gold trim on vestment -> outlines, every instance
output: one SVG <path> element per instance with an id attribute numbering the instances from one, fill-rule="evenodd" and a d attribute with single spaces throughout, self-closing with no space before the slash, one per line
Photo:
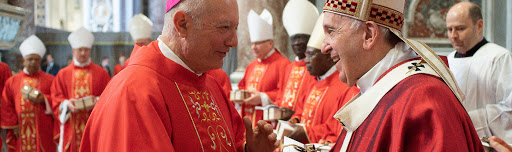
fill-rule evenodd
<path id="1" fill-rule="evenodd" d="M 191 115 L 190 112 L 190 111 L 183 96 L 181 91 L 177 83 L 175 81 L 175 84 L 179 92 L 185 107 L 186 107 L 187 111 L 187 112 L 189 115 L 191 121 L 193 125 L 196 132 L 196 134 L 198 138 L 199 142 L 201 146 L 202 151 L 204 152 L 204 149 L 201 138 L 197 130 L 197 128 L 195 124 L 194 120 Z"/>

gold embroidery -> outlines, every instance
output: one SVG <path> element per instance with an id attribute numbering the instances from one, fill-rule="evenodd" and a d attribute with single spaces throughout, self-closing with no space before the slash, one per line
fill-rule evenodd
<path id="1" fill-rule="evenodd" d="M 253 91 L 257 91 L 258 88 L 260 84 L 261 80 L 266 72 L 267 66 L 266 64 L 257 64 L 255 68 L 253 69 L 251 74 L 249 76 L 247 90 Z"/>
<path id="2" fill-rule="evenodd" d="M 74 69 L 74 76 L 72 80 L 73 84 L 72 88 L 73 90 L 73 97 L 76 99 L 81 98 L 92 95 L 91 91 L 90 80 L 91 72 L 87 69 Z M 69 144 L 73 144 L 74 146 L 74 150 L 77 151 L 79 150 L 83 132 L 85 128 L 85 126 L 89 116 L 89 112 L 87 111 L 79 111 L 71 115 L 70 123 L 74 124 L 73 130 L 74 128 L 73 134 L 74 134 L 69 142 Z"/>
<path id="3" fill-rule="evenodd" d="M 182 91 L 177 83 L 175 83 L 180 94 L 186 107 L 199 140 L 201 143 L 201 147 L 204 152 L 205 150 L 203 145 L 208 145 L 210 149 L 205 151 L 230 151 L 228 147 L 232 147 L 233 151 L 237 151 L 232 143 L 232 139 L 228 138 L 229 131 L 223 127 L 228 127 L 225 121 L 220 110 L 213 97 L 209 91 L 198 91 L 196 90 L 188 91 L 189 98 L 187 98 L 191 100 L 184 100 L 185 98 L 182 93 Z M 206 141 L 201 140 L 200 134 L 209 136 L 211 143 Z M 198 115 L 197 119 L 194 119 L 195 116 L 191 116 L 194 112 Z M 225 126 L 220 125 L 224 123 Z"/>
<path id="4" fill-rule="evenodd" d="M 295 103 L 297 99 L 297 95 L 303 82 L 306 68 L 302 67 L 294 66 L 288 80 L 283 97 L 284 97 L 281 104 L 283 106 L 287 106 L 287 108 L 294 109 Z"/>
<path id="5" fill-rule="evenodd" d="M 305 127 L 308 127 L 312 125 L 315 119 L 314 116 L 315 114 L 318 110 L 319 105 L 328 89 L 328 87 L 324 88 L 320 88 L 314 87 L 311 92 L 309 96 L 306 101 L 305 105 L 304 106 L 304 110 L 302 115 L 301 122 L 305 122 Z"/>
<path id="6" fill-rule="evenodd" d="M 20 133 L 21 151 L 25 152 L 26 151 L 33 151 L 37 150 L 37 143 L 38 135 L 36 130 L 37 126 L 37 119 L 39 111 L 35 104 L 34 106 L 28 99 L 24 99 L 22 95 L 21 97 L 21 101 L 20 105 L 21 109 L 20 120 Z M 28 85 L 34 88 L 39 88 L 39 83 L 38 79 L 29 77 L 25 77 L 21 86 Z"/>

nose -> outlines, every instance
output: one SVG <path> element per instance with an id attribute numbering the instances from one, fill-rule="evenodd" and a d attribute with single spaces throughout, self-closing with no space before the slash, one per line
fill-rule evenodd
<path id="1" fill-rule="evenodd" d="M 252 44 L 251 46 L 251 50 L 256 50 L 257 49 L 256 44 Z"/>
<path id="2" fill-rule="evenodd" d="M 237 47 L 238 41 L 236 31 L 235 31 L 231 34 L 233 35 L 229 37 L 226 42 L 226 45 L 232 48 Z"/>
<path id="3" fill-rule="evenodd" d="M 458 34 L 456 30 L 454 29 L 452 29 L 451 32 L 450 31 L 448 35 L 450 39 L 453 39 L 458 38 Z"/>
<path id="4" fill-rule="evenodd" d="M 332 47 L 328 44 L 324 42 L 322 43 L 321 52 L 324 54 L 330 54 L 332 51 Z"/>

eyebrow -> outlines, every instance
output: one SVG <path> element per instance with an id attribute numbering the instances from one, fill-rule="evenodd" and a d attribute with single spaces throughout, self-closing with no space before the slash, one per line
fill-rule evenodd
<path id="1" fill-rule="evenodd" d="M 337 29 L 332 26 L 327 24 L 324 24 L 323 26 L 324 28 Z"/>
<path id="2" fill-rule="evenodd" d="M 218 25 L 223 24 L 232 24 L 230 25 L 234 24 L 232 21 L 228 20 L 225 20 L 221 21 L 217 23 Z"/>

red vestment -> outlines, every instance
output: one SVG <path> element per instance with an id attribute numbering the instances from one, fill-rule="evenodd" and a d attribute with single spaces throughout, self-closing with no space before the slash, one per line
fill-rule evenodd
<path id="1" fill-rule="evenodd" d="M 51 87 L 52 103 L 52 108 L 57 119 L 60 113 L 59 108 L 60 104 L 65 100 L 82 98 L 88 96 L 100 96 L 110 79 L 110 76 L 105 69 L 91 62 L 90 64 L 84 67 L 79 67 L 73 64 L 60 70 L 55 79 Z M 63 147 L 64 151 L 78 151 L 84 128 L 91 111 L 80 110 L 72 114 L 64 126 L 64 140 Z"/>
<path id="2" fill-rule="evenodd" d="M 252 61 L 247 67 L 244 76 L 239 83 L 238 86 L 240 90 L 246 90 L 262 92 L 268 96 L 271 101 L 276 101 L 278 95 L 282 87 L 285 78 L 284 77 L 286 68 L 290 62 L 287 58 L 283 57 L 276 48 L 274 53 L 267 58 L 260 61 L 256 60 Z M 244 104 L 242 106 L 242 117 L 246 116 L 250 116 L 253 120 L 253 124 L 258 121 L 263 119 L 263 112 L 259 111 L 255 112 L 255 106 Z"/>
<path id="3" fill-rule="evenodd" d="M 288 65 L 287 70 L 284 77 L 285 78 L 285 82 L 275 103 L 277 105 L 284 108 L 288 108 L 295 111 L 296 109 L 297 102 L 301 102 L 300 96 L 307 96 L 312 87 L 316 82 L 315 77 L 310 75 L 307 69 L 306 64 L 303 60 L 300 61 L 296 61 Z"/>
<path id="4" fill-rule="evenodd" d="M 121 152 L 126 151 L 179 152 L 212 151 L 243 151 L 245 127 L 240 117 L 223 92 L 221 87 L 214 78 L 206 74 L 199 76 L 164 56 L 161 52 L 157 40 L 146 46 L 142 47 L 140 51 L 134 55 L 129 65 L 117 76 L 113 78 L 98 102 L 88 121 L 84 134 L 81 147 L 81 152 L 98 151 L 112 151 Z"/>
<path id="5" fill-rule="evenodd" d="M 5 83 L 8 78 L 12 76 L 12 73 L 8 65 L 2 62 L 0 62 L 0 92 L 4 92 L 1 90 L 3 90 Z M 0 141 L 0 148 L 2 147 L 2 143 Z M 1 136 L 0 139 L 1 141 Z"/>
<path id="6" fill-rule="evenodd" d="M 382 98 L 370 114 L 360 126 L 354 131 L 349 145 L 347 151 L 415 151 L 463 151 L 467 152 L 484 151 L 480 141 L 471 121 L 466 111 L 456 97 L 442 79 L 435 76 L 424 74 L 418 74 L 407 77 L 400 82 L 386 94 Z M 342 146 L 347 131 L 343 130 L 335 146 L 331 151 L 335 152 L 339 152 Z M 406 62 L 404 61 L 390 69 L 380 77 L 381 78 L 394 68 Z"/>
<path id="7" fill-rule="evenodd" d="M 1 120 L 1 127 L 8 130 L 6 142 L 10 151 L 26 151 L 49 152 L 56 151 L 56 146 L 53 142 L 53 127 L 54 121 L 51 113 L 49 114 L 45 114 L 45 103 L 38 104 L 34 104 L 29 100 L 22 97 L 21 88 L 26 85 L 28 85 L 35 89 L 41 91 L 48 101 L 51 103 L 50 88 L 55 76 L 39 71 L 38 73 L 31 75 L 21 72 L 8 79 L 3 90 L 2 99 L 0 110 L 2 115 Z M 14 128 L 19 129 L 19 135 L 17 138 L 12 132 Z"/>
<path id="8" fill-rule="evenodd" d="M 224 70 L 220 69 L 215 69 L 213 70 L 207 71 L 206 74 L 208 74 L 214 78 L 221 86 L 227 97 L 229 97 L 232 89 L 230 80 L 228 76 Z"/>
<path id="9" fill-rule="evenodd" d="M 304 124 L 308 138 L 311 143 L 318 143 L 321 139 L 332 142 L 335 142 L 342 128 L 338 121 L 333 118 L 334 114 L 346 103 L 360 91 L 355 87 L 349 87 L 344 83 L 339 80 L 339 72 L 335 70 L 335 72 L 323 80 L 316 82 L 309 93 L 303 96 L 301 102 L 297 103 L 296 113 L 292 117 L 300 120 L 300 123 Z"/>
<path id="10" fill-rule="evenodd" d="M 123 68 L 124 67 L 119 64 L 118 64 L 114 66 L 114 75 L 117 75 Z"/>
<path id="11" fill-rule="evenodd" d="M 131 53 L 129 58 L 127 58 L 123 66 L 123 68 L 127 68 L 126 67 L 129 63 L 130 62 L 130 58 L 133 57 L 133 56 L 137 51 L 138 50 L 142 47 L 143 47 L 143 45 L 139 45 L 135 44 L 133 49 Z"/>

